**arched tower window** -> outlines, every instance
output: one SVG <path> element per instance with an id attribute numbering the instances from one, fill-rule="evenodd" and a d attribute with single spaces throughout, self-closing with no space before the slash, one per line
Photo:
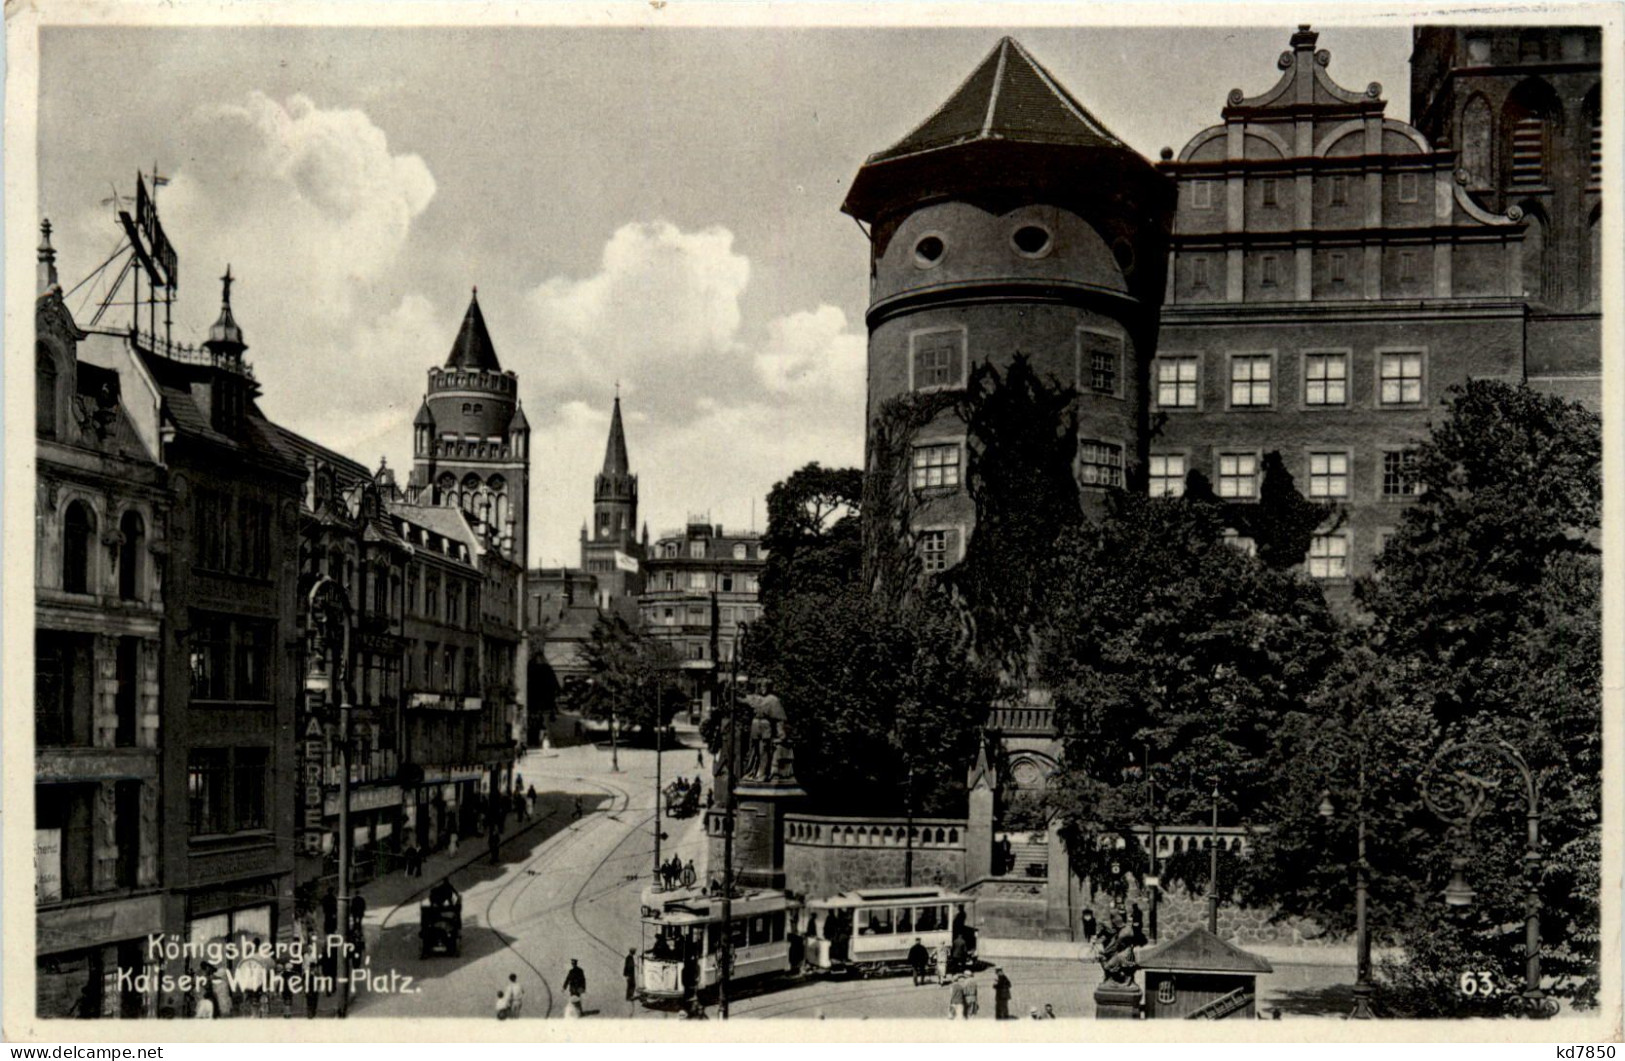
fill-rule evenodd
<path id="1" fill-rule="evenodd" d="M 36 343 L 36 430 L 39 437 L 54 438 L 57 433 L 57 399 L 58 371 L 55 359 L 46 344 Z"/>
<path id="2" fill-rule="evenodd" d="M 140 514 L 132 510 L 125 513 L 119 522 L 122 539 L 118 560 L 119 572 L 119 594 L 121 599 L 132 601 L 140 599 L 142 586 L 141 569 L 144 540 L 144 522 Z"/>
<path id="3" fill-rule="evenodd" d="M 91 578 L 92 544 L 95 532 L 95 518 L 88 505 L 81 501 L 74 501 L 67 508 L 64 521 L 62 589 L 71 593 L 90 593 Z"/>
<path id="4" fill-rule="evenodd" d="M 1502 113 L 1503 154 L 1502 159 L 1502 187 L 1510 192 L 1544 187 L 1549 182 L 1553 142 L 1561 121 L 1561 105 L 1551 87 L 1539 79 L 1530 79 L 1520 84 L 1509 96 Z"/>
<path id="5" fill-rule="evenodd" d="M 452 474 L 448 472 L 441 475 L 437 480 L 437 490 L 440 496 L 436 499 L 438 504 L 456 507 L 457 503 L 456 480 Z"/>
<path id="6" fill-rule="evenodd" d="M 1463 109 L 1461 128 L 1461 168 L 1469 175 L 1469 187 L 1486 187 L 1491 184 L 1493 172 L 1492 158 L 1493 130 L 1493 117 L 1490 105 L 1482 95 L 1474 95 Z"/>

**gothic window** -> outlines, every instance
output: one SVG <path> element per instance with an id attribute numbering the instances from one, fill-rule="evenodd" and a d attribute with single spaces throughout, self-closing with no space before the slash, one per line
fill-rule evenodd
<path id="1" fill-rule="evenodd" d="M 1561 108 L 1553 90 L 1543 81 L 1532 79 L 1521 83 L 1509 96 L 1502 115 L 1503 155 L 1503 186 L 1509 190 L 1541 188 L 1548 183 L 1552 142 L 1556 126 L 1561 122 Z"/>
<path id="2" fill-rule="evenodd" d="M 91 591 L 91 570 L 95 529 L 95 518 L 88 505 L 81 501 L 74 501 L 68 507 L 64 516 L 62 589 L 70 593 L 87 593 Z"/>
<path id="3" fill-rule="evenodd" d="M 36 430 L 39 437 L 53 438 L 57 435 L 56 412 L 58 373 L 56 362 L 48 347 L 41 343 L 36 345 Z"/>

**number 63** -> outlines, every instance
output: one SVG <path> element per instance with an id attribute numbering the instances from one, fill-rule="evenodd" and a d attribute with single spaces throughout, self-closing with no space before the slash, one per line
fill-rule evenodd
<path id="1" fill-rule="evenodd" d="M 1458 985 L 1459 992 L 1465 996 L 1490 996 L 1496 993 L 1496 986 L 1492 974 L 1488 971 L 1480 970 L 1478 971 L 1465 971 L 1460 974 Z"/>

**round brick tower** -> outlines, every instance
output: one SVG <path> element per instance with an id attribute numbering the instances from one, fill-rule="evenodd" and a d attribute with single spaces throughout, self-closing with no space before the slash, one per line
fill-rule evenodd
<path id="1" fill-rule="evenodd" d="M 1018 352 L 1027 356 L 1039 375 L 1076 388 L 1080 446 L 1076 468 L 1085 504 L 1136 475 L 1142 462 L 1147 430 L 1145 391 L 1165 279 L 1167 241 L 1174 203 L 1172 184 L 1089 113 L 1017 41 L 1004 37 L 941 108 L 901 141 L 865 161 L 842 208 L 870 228 L 868 411 L 871 426 L 883 402 L 901 393 L 964 387 L 972 368 L 986 361 L 1005 368 Z M 922 503 L 914 520 L 927 570 L 939 570 L 958 561 L 975 516 L 965 485 L 964 424 L 950 413 L 915 434 L 910 476 Z"/>
<path id="2" fill-rule="evenodd" d="M 414 422 L 414 465 L 411 482 L 435 504 L 464 509 L 477 529 L 485 530 L 504 555 L 522 564 L 526 560 L 528 512 L 529 427 L 518 399 L 516 374 L 501 368 L 475 292 L 446 363 L 428 370 L 427 393 Z"/>

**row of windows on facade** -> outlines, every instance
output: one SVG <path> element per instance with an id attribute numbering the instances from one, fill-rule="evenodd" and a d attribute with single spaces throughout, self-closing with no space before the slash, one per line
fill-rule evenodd
<path id="1" fill-rule="evenodd" d="M 60 588 L 66 593 L 89 594 L 99 592 L 98 554 L 98 522 L 95 512 L 87 502 L 75 499 L 65 508 L 62 524 Z M 145 522 L 139 512 L 127 510 L 120 516 L 115 557 L 118 598 L 129 601 L 141 601 L 145 591 L 142 569 L 146 537 Z"/>
<path id="2" fill-rule="evenodd" d="M 677 641 L 669 643 L 679 658 L 689 661 L 704 661 L 710 658 L 708 641 Z M 733 640 L 719 640 L 716 652 L 717 662 L 726 663 L 733 661 Z"/>
<path id="3" fill-rule="evenodd" d="M 656 589 L 668 591 L 683 589 L 694 591 L 708 591 L 714 588 L 720 592 L 737 592 L 756 593 L 758 589 L 758 577 L 753 574 L 737 574 L 730 572 L 719 572 L 691 571 L 684 576 L 675 571 L 659 572 Z"/>
<path id="4" fill-rule="evenodd" d="M 39 867 L 42 884 L 54 880 L 50 870 L 54 868 L 55 887 L 41 886 L 35 897 L 40 906 L 91 895 L 100 891 L 125 890 L 137 887 L 141 840 L 140 818 L 143 783 L 138 780 L 114 781 L 110 823 L 98 821 L 99 783 L 40 784 L 35 787 L 36 853 L 54 851 L 55 866 Z M 114 856 L 111 879 L 98 883 L 95 877 L 97 835 L 106 836 L 110 830 Z"/>
<path id="5" fill-rule="evenodd" d="M 738 561 L 751 559 L 766 560 L 768 551 L 758 546 L 752 546 L 742 542 L 735 542 L 730 551 L 731 559 Z M 688 541 L 687 558 L 698 559 L 707 559 L 709 542 L 703 538 Z M 682 543 L 665 541 L 658 544 L 659 557 L 669 559 L 681 558 L 683 554 Z"/>
<path id="6" fill-rule="evenodd" d="M 98 664 L 95 635 L 39 628 L 35 635 L 35 744 L 42 747 L 63 746 L 90 747 L 107 738 L 95 732 Z M 141 639 L 127 636 L 114 639 L 114 725 L 111 737 L 113 747 L 136 747 L 139 737 Z"/>
<path id="7" fill-rule="evenodd" d="M 422 644 L 421 651 L 414 649 L 407 652 L 407 683 L 413 689 L 439 692 L 446 695 L 478 696 L 480 689 L 480 675 L 473 647 L 445 645 L 430 641 Z"/>
<path id="8" fill-rule="evenodd" d="M 675 607 L 649 608 L 645 613 L 649 624 L 665 625 L 710 626 L 710 607 L 703 605 L 692 605 L 682 609 Z M 723 626 L 754 622 L 760 617 L 761 608 L 752 606 L 718 606 L 718 623 Z"/>
<path id="9" fill-rule="evenodd" d="M 911 389 L 918 391 L 964 386 L 966 378 L 966 333 L 960 329 L 917 332 L 912 336 Z M 1122 336 L 1088 328 L 1079 328 L 1076 334 L 1075 366 L 1074 373 L 1076 384 L 1080 390 L 1107 397 L 1123 397 L 1123 361 L 1125 341 Z"/>
<path id="10" fill-rule="evenodd" d="M 1230 408 L 1272 408 L 1282 404 L 1277 382 L 1277 355 L 1269 352 L 1228 354 L 1226 405 Z M 1303 352 L 1299 402 L 1306 408 L 1349 407 L 1352 375 L 1351 354 L 1345 351 Z M 1380 351 L 1375 358 L 1374 402 L 1380 407 L 1417 407 L 1424 401 L 1425 353 L 1420 350 Z M 1202 359 L 1199 355 L 1165 354 L 1155 360 L 1154 401 L 1160 409 L 1195 409 L 1201 405 Z"/>
<path id="11" fill-rule="evenodd" d="M 463 629 L 471 627 L 479 613 L 479 596 L 473 581 L 446 577 L 443 582 L 439 572 L 430 569 L 422 579 L 422 594 L 419 593 L 419 570 L 415 567 L 408 567 L 406 579 L 406 605 L 409 612 L 419 617 L 448 624 Z"/>
<path id="12" fill-rule="evenodd" d="M 193 497 L 194 564 L 199 570 L 257 578 L 269 577 L 271 565 L 271 522 L 274 510 L 271 502 L 251 497 L 239 497 L 225 491 L 199 487 Z"/>
<path id="13" fill-rule="evenodd" d="M 1324 254 L 1325 281 L 1331 285 L 1351 285 L 1358 279 L 1357 262 L 1364 256 L 1341 250 L 1330 250 Z M 1212 257 L 1197 253 L 1182 253 L 1178 260 L 1182 263 L 1192 291 L 1217 291 L 1213 278 Z M 1402 285 L 1420 284 L 1424 278 L 1424 256 L 1431 260 L 1431 250 L 1402 249 L 1397 252 L 1393 277 Z M 1256 266 L 1256 279 L 1260 289 L 1275 289 L 1284 287 L 1285 270 L 1282 263 L 1282 255 L 1274 253 L 1260 253 L 1250 259 Z"/>
<path id="14" fill-rule="evenodd" d="M 935 442 L 918 445 L 913 450 L 912 485 L 917 491 L 960 486 L 963 445 L 958 442 Z M 1122 487 L 1124 483 L 1124 447 L 1120 443 L 1091 439 L 1079 440 L 1076 470 L 1080 484 L 1087 487 Z M 1349 499 L 1353 454 L 1346 449 L 1309 451 L 1308 497 L 1319 499 Z M 1230 499 L 1257 498 L 1260 482 L 1260 459 L 1257 451 L 1218 453 L 1215 489 L 1220 497 Z M 1406 500 L 1417 493 L 1413 452 L 1406 450 L 1383 451 L 1379 495 L 1385 499 Z M 1186 455 L 1152 453 L 1148 459 L 1148 491 L 1151 496 L 1183 497 L 1188 472 Z"/>
<path id="15" fill-rule="evenodd" d="M 1345 580 L 1349 574 L 1349 535 L 1342 531 L 1313 535 L 1304 566 L 1310 577 L 1325 580 Z M 923 572 L 940 574 L 957 561 L 957 544 L 962 532 L 956 528 L 934 528 L 917 531 L 916 548 Z M 1232 531 L 1225 532 L 1227 543 L 1250 555 L 1256 552 L 1255 542 Z M 1379 545 L 1387 540 L 1384 532 Z"/>
<path id="16" fill-rule="evenodd" d="M 1284 208 L 1294 201 L 1283 187 L 1296 185 L 1292 177 L 1253 177 L 1247 184 L 1257 192 L 1251 196 L 1252 205 L 1262 208 Z M 1323 192 L 1319 201 L 1326 207 L 1359 206 L 1359 202 L 1351 202 L 1351 188 L 1357 198 L 1363 179 L 1356 185 L 1357 176 L 1352 174 L 1330 174 L 1314 182 Z M 1186 180 L 1185 206 L 1194 210 L 1213 210 L 1216 204 L 1215 186 L 1224 187 L 1224 182 L 1212 179 L 1195 178 Z M 1423 173 L 1403 170 L 1393 175 L 1395 199 L 1401 203 L 1420 203 Z"/>

